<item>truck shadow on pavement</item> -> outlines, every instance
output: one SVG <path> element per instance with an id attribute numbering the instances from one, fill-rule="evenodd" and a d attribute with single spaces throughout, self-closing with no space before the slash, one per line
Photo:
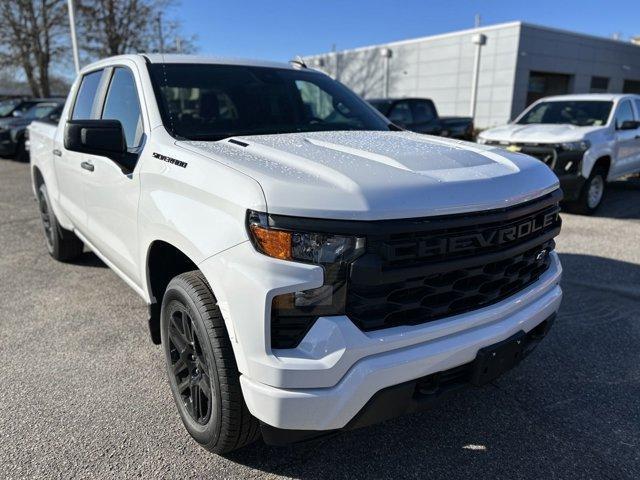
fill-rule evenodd
<path id="1" fill-rule="evenodd" d="M 228 455 L 227 459 L 265 472 L 303 479 L 357 478 L 640 478 L 640 401 L 640 321 L 640 265 L 587 255 L 562 254 L 564 301 L 556 322 L 549 335 L 523 363 L 490 386 L 461 392 L 450 401 L 428 412 L 396 419 L 377 426 L 344 433 L 311 443 L 284 448 L 270 447 L 260 442 L 241 451 Z"/>
<path id="2" fill-rule="evenodd" d="M 599 217 L 625 219 L 640 219 L 640 177 L 636 176 L 620 181 L 616 181 L 608 184 L 606 194 L 601 205 L 594 216 Z"/>
<path id="3" fill-rule="evenodd" d="M 96 255 L 92 252 L 87 250 L 85 246 L 85 251 L 77 258 L 74 259 L 72 263 L 78 266 L 90 267 L 105 268 L 109 267 Z"/>

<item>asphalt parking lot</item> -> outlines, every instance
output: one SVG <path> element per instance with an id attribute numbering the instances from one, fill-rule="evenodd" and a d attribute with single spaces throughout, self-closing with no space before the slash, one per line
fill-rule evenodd
<path id="1" fill-rule="evenodd" d="M 148 340 L 145 303 L 94 256 L 87 252 L 77 264 L 55 263 L 46 252 L 36 205 L 29 186 L 27 165 L 0 159 L 0 478 L 134 478 L 449 478 L 640 478 L 640 179 L 615 183 L 596 218 L 564 215 L 564 228 L 557 245 L 565 268 L 564 281 L 565 299 L 558 320 L 548 337 L 523 364 L 490 387 L 466 391 L 438 409 L 302 446 L 271 448 L 260 443 L 224 458 L 210 454 L 193 443 L 181 425 L 165 378 L 162 351 Z"/>

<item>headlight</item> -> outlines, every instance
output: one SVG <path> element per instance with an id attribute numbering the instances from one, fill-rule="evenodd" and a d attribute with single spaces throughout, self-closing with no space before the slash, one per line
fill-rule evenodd
<path id="1" fill-rule="evenodd" d="M 253 244 L 258 251 L 273 258 L 319 264 L 323 266 L 349 262 L 361 254 L 364 249 L 364 238 L 323 233 L 302 232 L 269 228 L 267 214 L 259 212 L 250 211 L 248 215 L 248 226 Z"/>
<path id="2" fill-rule="evenodd" d="M 590 148 L 591 144 L 588 140 L 584 140 L 580 141 L 572 142 L 567 142 L 560 144 L 561 148 L 566 151 L 585 151 Z"/>
<path id="3" fill-rule="evenodd" d="M 293 292 L 277 296 L 272 300 L 271 329 L 271 340 L 272 348 L 293 348 L 297 345 L 319 316 L 341 315 L 345 313 L 346 287 L 349 264 L 365 252 L 365 239 L 361 237 L 276 229 L 269 226 L 267 215 L 261 212 L 249 211 L 247 217 L 248 229 L 252 243 L 257 251 L 273 258 L 315 264 L 324 267 L 324 281 L 321 287 L 304 291 Z"/>

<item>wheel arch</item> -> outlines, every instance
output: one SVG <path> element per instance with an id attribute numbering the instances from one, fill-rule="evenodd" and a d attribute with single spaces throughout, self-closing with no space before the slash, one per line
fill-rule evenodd
<path id="1" fill-rule="evenodd" d="M 602 152 L 600 155 L 596 156 L 594 160 L 589 161 L 585 161 L 582 169 L 582 173 L 585 178 L 589 178 L 594 169 L 600 167 L 604 167 L 606 172 L 605 179 L 609 180 L 608 179 L 611 171 L 612 160 L 612 156 L 607 152 Z"/>
<path id="2" fill-rule="evenodd" d="M 151 242 L 147 247 L 145 265 L 145 274 L 148 294 L 151 301 L 149 305 L 149 329 L 153 344 L 160 344 L 160 316 L 162 299 L 167 286 L 172 278 L 182 273 L 198 269 L 197 262 L 182 249 L 167 241 L 158 239 Z"/>
<path id="3" fill-rule="evenodd" d="M 33 191 L 35 196 L 37 196 L 37 192 L 41 185 L 45 183 L 43 174 L 42 173 L 39 168 L 39 167 L 34 165 L 32 168 L 32 185 Z"/>

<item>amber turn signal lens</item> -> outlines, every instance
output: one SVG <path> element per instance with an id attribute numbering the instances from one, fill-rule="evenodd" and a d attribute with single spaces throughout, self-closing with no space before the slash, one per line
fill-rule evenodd
<path id="1" fill-rule="evenodd" d="M 291 243 L 292 236 L 290 232 L 268 229 L 256 224 L 252 224 L 250 227 L 252 233 L 261 251 L 265 254 L 272 257 L 285 260 L 289 260 L 292 258 L 291 249 Z"/>

